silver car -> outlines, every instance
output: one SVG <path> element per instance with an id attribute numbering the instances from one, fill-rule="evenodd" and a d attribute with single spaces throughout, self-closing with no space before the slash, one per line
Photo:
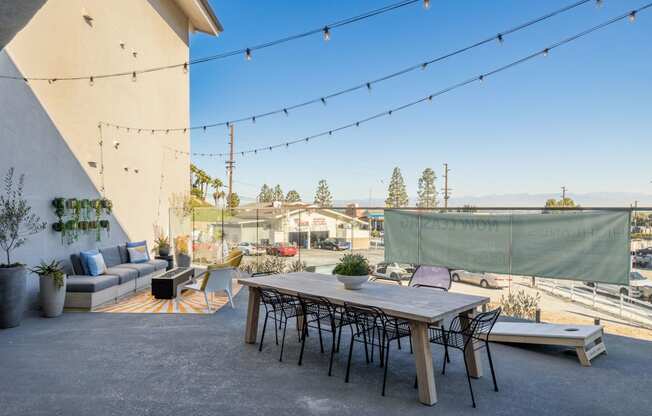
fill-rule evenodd
<path id="1" fill-rule="evenodd" d="M 508 286 L 510 280 L 508 276 L 499 275 L 491 273 L 479 273 L 462 270 L 453 270 L 451 273 L 451 277 L 454 282 L 461 282 L 474 284 L 486 288 L 502 288 Z"/>

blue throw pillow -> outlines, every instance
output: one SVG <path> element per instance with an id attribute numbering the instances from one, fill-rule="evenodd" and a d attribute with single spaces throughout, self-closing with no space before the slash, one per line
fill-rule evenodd
<path id="1" fill-rule="evenodd" d="M 91 250 L 89 250 L 80 252 L 81 262 L 84 274 L 86 275 L 90 275 L 90 271 L 88 263 L 88 259 L 92 256 L 99 254 L 99 250 L 95 249 Z"/>
<path id="2" fill-rule="evenodd" d="M 134 263 L 139 263 L 146 262 L 150 260 L 149 253 L 147 247 L 147 242 L 145 240 L 137 242 L 127 242 L 126 247 L 130 257 L 129 262 Z M 135 250 L 128 250 L 131 248 L 136 248 L 138 253 L 139 254 L 133 260 L 131 254 Z"/>
<path id="3" fill-rule="evenodd" d="M 102 253 L 97 254 L 89 257 L 88 260 L 88 265 L 89 271 L 91 276 L 98 276 L 106 273 L 106 267 Z"/>

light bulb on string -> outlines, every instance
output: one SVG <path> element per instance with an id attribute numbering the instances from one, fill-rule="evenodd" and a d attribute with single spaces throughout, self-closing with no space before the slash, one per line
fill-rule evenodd
<path id="1" fill-rule="evenodd" d="M 321 99 L 320 99 L 323 105 L 326 105 L 327 104 L 326 99 L 322 97 Z"/>
<path id="2" fill-rule="evenodd" d="M 257 123 L 256 122 L 256 117 L 254 116 L 253 115 L 252 119 L 251 119 L 253 124 Z"/>
<path id="3" fill-rule="evenodd" d="M 430 0 L 423 0 L 423 5 L 424 9 L 428 10 L 430 7 Z"/>
<path id="4" fill-rule="evenodd" d="M 245 55 L 246 60 L 249 61 L 252 59 L 251 49 L 250 48 L 246 48 Z"/>
<path id="5" fill-rule="evenodd" d="M 543 51 L 543 56 L 546 57 L 549 55 L 549 48 L 545 48 Z"/>
<path id="6" fill-rule="evenodd" d="M 288 110 L 284 108 L 283 111 L 286 116 L 289 116 L 289 114 Z"/>
<path id="7" fill-rule="evenodd" d="M 600 8 L 600 6 L 601 8 L 603 4 L 603 0 L 596 0 L 595 3 L 596 3 L 596 7 Z"/>
<path id="8" fill-rule="evenodd" d="M 183 65 L 183 73 L 186 74 L 188 73 L 188 64 L 186 61 Z"/>
<path id="9" fill-rule="evenodd" d="M 132 82 L 136 82 L 137 80 L 137 76 L 135 71 L 133 71 L 132 74 Z"/>
<path id="10" fill-rule="evenodd" d="M 636 19 L 636 11 L 634 10 L 630 12 L 628 16 L 628 20 L 633 23 Z"/>
<path id="11" fill-rule="evenodd" d="M 323 33 L 323 37 L 324 41 L 329 41 L 330 39 L 330 30 L 328 26 L 325 26 L 322 31 Z"/>
<path id="12" fill-rule="evenodd" d="M 504 43 L 504 39 L 502 34 L 498 34 L 496 38 L 498 42 L 498 43 L 502 45 Z"/>
<path id="13" fill-rule="evenodd" d="M 427 68 L 428 64 L 428 63 L 425 62 L 421 64 L 421 69 L 424 70 Z"/>
<path id="14" fill-rule="evenodd" d="M 484 75 L 480 75 L 478 78 L 479 81 L 482 82 L 484 81 Z"/>
<path id="15" fill-rule="evenodd" d="M 367 82 L 366 85 L 368 92 L 371 93 L 371 88 L 372 90 L 371 83 Z"/>
<path id="16" fill-rule="evenodd" d="M 89 81 L 89 85 L 92 86 L 94 85 L 94 77 L 92 76 L 90 76 Z"/>

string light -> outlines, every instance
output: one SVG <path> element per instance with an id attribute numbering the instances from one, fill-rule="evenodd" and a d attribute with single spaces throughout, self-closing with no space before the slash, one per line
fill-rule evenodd
<path id="1" fill-rule="evenodd" d="M 430 7 L 430 0 L 423 0 L 423 5 L 424 9 L 428 10 Z"/>
<path id="2" fill-rule="evenodd" d="M 546 47 L 543 51 L 544 58 L 545 56 L 546 58 L 549 54 L 549 49 L 547 48 Z"/>
<path id="3" fill-rule="evenodd" d="M 323 29 L 323 37 L 324 41 L 329 41 L 330 39 L 330 30 L 328 26 L 325 26 Z"/>
<path id="4" fill-rule="evenodd" d="M 94 85 L 94 77 L 92 76 L 90 76 L 89 81 L 89 85 L 92 86 Z"/>
<path id="5" fill-rule="evenodd" d="M 391 116 L 394 111 L 398 111 L 405 110 L 424 102 L 432 101 L 432 99 L 468 85 L 492 75 L 505 71 L 542 55 L 542 49 L 490 71 L 480 75 L 452 85 L 439 91 L 389 110 L 339 127 L 296 140 L 288 141 L 270 146 L 246 150 L 240 152 L 243 156 L 247 154 L 257 154 L 257 150 L 262 150 L 270 148 L 277 148 L 282 146 L 289 147 L 289 145 L 296 144 L 300 142 L 308 142 L 313 139 L 325 136 L 331 136 L 333 132 L 339 132 L 354 127 L 358 127 L 360 124 L 380 118 L 384 116 Z M 596 31 L 604 28 L 621 20 L 628 18 L 629 13 L 619 16 L 583 31 L 575 35 L 559 41 L 544 49 L 550 51 L 554 49 L 570 43 L 586 36 Z M 229 153 L 214 153 L 205 155 L 209 156 L 226 157 Z M 636 10 L 639 12 L 648 8 L 652 7 L 652 3 Z M 197 156 L 201 154 L 187 152 L 187 154 Z"/>
<path id="6" fill-rule="evenodd" d="M 249 48 L 248 47 L 245 51 L 245 57 L 247 61 L 250 61 L 252 58 L 251 49 Z"/>
<path id="7" fill-rule="evenodd" d="M 596 0 L 596 5 L 598 8 L 602 7 L 603 3 L 603 0 Z"/>
<path id="8" fill-rule="evenodd" d="M 188 73 L 188 64 L 186 61 L 183 65 L 183 73 L 186 74 Z"/>
<path id="9" fill-rule="evenodd" d="M 636 11 L 634 10 L 630 12 L 628 16 L 629 21 L 633 23 L 636 19 Z"/>
<path id="10" fill-rule="evenodd" d="M 326 99 L 322 97 L 321 99 L 320 99 L 323 105 L 326 105 L 327 104 Z"/>
<path id="11" fill-rule="evenodd" d="M 367 89 L 371 94 L 371 89 L 372 89 L 371 85 L 368 81 L 366 84 Z"/>
<path id="12" fill-rule="evenodd" d="M 502 34 L 498 34 L 496 38 L 499 43 L 499 44 L 503 44 L 504 43 L 504 39 Z"/>
<path id="13" fill-rule="evenodd" d="M 137 76 L 135 71 L 133 72 L 132 73 L 132 82 L 136 82 L 137 80 Z"/>

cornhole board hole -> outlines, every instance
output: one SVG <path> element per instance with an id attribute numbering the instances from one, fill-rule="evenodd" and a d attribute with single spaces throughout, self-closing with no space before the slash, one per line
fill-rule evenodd
<path id="1" fill-rule="evenodd" d="M 489 341 L 496 342 L 533 344 L 540 345 L 553 345 L 574 347 L 581 365 L 587 367 L 591 366 L 591 360 L 602 353 L 607 353 L 603 338 L 603 327 L 599 325 L 575 325 L 540 323 L 496 322 L 489 336 Z"/>

